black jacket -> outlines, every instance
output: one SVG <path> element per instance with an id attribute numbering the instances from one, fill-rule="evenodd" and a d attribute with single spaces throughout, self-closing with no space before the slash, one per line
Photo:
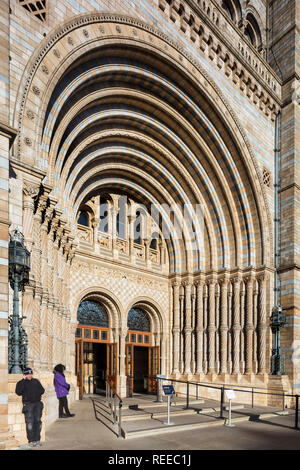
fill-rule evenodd
<path id="1" fill-rule="evenodd" d="M 38 402 L 41 400 L 41 396 L 45 391 L 39 380 L 32 378 L 31 380 L 25 379 L 20 380 L 16 385 L 16 389 L 15 392 L 18 396 L 22 396 L 22 402 L 25 403 L 31 403 Z"/>

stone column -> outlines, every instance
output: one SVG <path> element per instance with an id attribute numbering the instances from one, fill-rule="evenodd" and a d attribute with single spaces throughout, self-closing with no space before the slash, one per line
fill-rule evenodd
<path id="1" fill-rule="evenodd" d="M 221 309 L 220 332 L 220 370 L 221 374 L 227 373 L 227 361 L 228 339 L 228 286 L 229 280 L 226 276 L 222 281 L 221 288 Z"/>
<path id="2" fill-rule="evenodd" d="M 134 241 L 134 226 L 135 216 L 131 215 L 128 215 L 128 224 L 129 228 L 128 232 L 129 236 L 129 248 L 130 262 L 131 264 L 135 264 L 135 260 Z"/>
<path id="3" fill-rule="evenodd" d="M 245 353 L 244 355 L 245 347 L 245 294 L 245 284 L 243 279 L 240 285 L 240 354 L 239 352 L 240 359 L 240 373 L 244 374 L 245 364 Z"/>
<path id="4" fill-rule="evenodd" d="M 124 326 L 119 329 L 119 336 L 120 340 L 119 347 L 119 385 L 118 383 L 119 388 L 120 396 L 126 396 L 126 351 L 125 342 L 128 330 L 127 329 L 127 325 L 122 325 Z"/>
<path id="5" fill-rule="evenodd" d="M 147 266 L 151 268 L 150 251 L 150 245 L 151 241 L 148 239 L 144 239 L 143 242 L 144 242 L 145 250 L 145 261 Z"/>
<path id="6" fill-rule="evenodd" d="M 260 299 L 259 306 L 258 331 L 258 374 L 266 374 L 266 333 L 267 329 L 266 316 L 266 275 L 264 274 L 258 278 L 259 284 Z"/>
<path id="7" fill-rule="evenodd" d="M 172 374 L 179 374 L 180 340 L 180 316 L 179 293 L 179 282 L 175 280 L 172 284 L 173 290 L 173 347 L 173 369 Z"/>
<path id="8" fill-rule="evenodd" d="M 220 341 L 220 287 L 219 283 L 216 283 L 215 290 L 215 372 L 219 374 L 220 372 L 220 350 L 221 346 Z"/>
<path id="9" fill-rule="evenodd" d="M 184 332 L 183 328 L 184 322 L 184 295 L 181 291 L 179 295 L 180 311 L 180 352 L 179 367 L 180 373 L 183 373 L 184 367 Z M 180 286 L 180 290 L 183 287 L 181 286 Z"/>
<path id="10" fill-rule="evenodd" d="M 239 374 L 240 370 L 239 356 L 240 354 L 240 332 L 241 328 L 240 323 L 240 285 L 241 281 L 240 277 L 235 277 L 234 280 L 234 293 L 233 291 L 234 299 L 233 325 L 233 367 L 232 374 Z"/>
<path id="11" fill-rule="evenodd" d="M 229 312 L 228 319 L 228 325 L 229 333 L 227 336 L 228 340 L 227 357 L 228 361 L 227 366 L 228 373 L 232 373 L 233 356 L 232 358 L 233 342 L 233 329 L 232 308 L 232 303 L 233 291 L 232 293 L 233 286 L 231 282 L 229 282 L 228 287 L 228 314 Z"/>
<path id="12" fill-rule="evenodd" d="M 254 373 L 257 373 L 258 367 L 257 355 L 257 351 L 258 345 L 257 347 L 258 339 L 258 284 L 256 280 L 256 278 L 254 282 L 253 300 L 253 304 L 254 324 L 254 328 L 253 349 L 253 357 Z"/>
<path id="13" fill-rule="evenodd" d="M 199 374 L 203 372 L 203 333 L 204 329 L 203 316 L 203 291 L 204 281 L 199 279 L 196 283 L 196 315 L 197 319 L 196 326 L 196 373 Z"/>
<path id="14" fill-rule="evenodd" d="M 191 303 L 191 330 L 192 328 L 191 337 L 191 372 L 195 374 L 196 364 L 195 356 L 196 344 L 196 326 L 195 322 L 196 308 L 195 304 L 196 300 L 196 286 L 192 284 Z"/>
<path id="15" fill-rule="evenodd" d="M 96 217 L 92 220 L 93 236 L 93 246 L 94 251 L 96 251 L 96 247 L 98 242 L 98 229 L 100 221 L 101 220 L 97 217 Z"/>
<path id="16" fill-rule="evenodd" d="M 246 322 L 246 355 L 245 374 L 251 374 L 253 370 L 253 332 L 254 328 L 253 323 L 253 286 L 254 280 L 253 276 L 251 276 L 246 278 L 247 285 L 246 290 L 247 288 L 247 299 Z"/>
<path id="17" fill-rule="evenodd" d="M 188 375 L 191 373 L 191 334 L 192 330 L 191 323 L 191 285 L 190 281 L 184 281 L 183 285 L 185 289 L 185 316 L 184 339 L 185 344 L 184 365 L 184 373 Z"/>
<path id="18" fill-rule="evenodd" d="M 203 365 L 205 368 L 205 373 L 207 373 L 208 369 L 207 358 L 208 360 L 208 285 L 206 284 L 204 285 L 203 298 L 204 301 L 203 306 L 203 320 L 204 334 L 205 332 L 203 339 Z"/>
<path id="19" fill-rule="evenodd" d="M 215 279 L 209 279 L 209 309 L 208 332 L 208 373 L 215 373 L 215 333 L 216 329 L 215 324 L 215 286 L 216 282 Z"/>

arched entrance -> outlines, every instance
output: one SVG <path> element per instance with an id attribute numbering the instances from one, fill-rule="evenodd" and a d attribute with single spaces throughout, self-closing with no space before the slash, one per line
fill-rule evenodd
<path id="1" fill-rule="evenodd" d="M 152 346 L 151 322 L 147 312 L 143 309 L 139 307 L 134 307 L 129 310 L 127 320 L 128 333 L 126 337 L 126 365 L 127 387 L 127 395 L 131 396 L 135 393 L 154 393 L 156 390 L 156 382 L 155 378 L 160 369 L 159 358 L 159 346 Z"/>
<path id="2" fill-rule="evenodd" d="M 105 382 L 107 380 L 116 386 L 117 369 L 117 343 L 109 343 L 109 327 L 108 314 L 105 307 L 98 301 L 86 299 L 82 301 L 78 307 L 77 316 L 78 323 L 75 336 L 76 348 L 76 362 L 75 366 L 80 399 L 84 393 L 101 394 L 105 393 Z"/>

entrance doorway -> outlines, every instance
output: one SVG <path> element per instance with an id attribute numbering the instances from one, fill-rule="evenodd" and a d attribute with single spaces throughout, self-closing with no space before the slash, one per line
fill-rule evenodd
<path id="1" fill-rule="evenodd" d="M 83 394 L 105 394 L 106 386 L 106 379 L 116 389 L 117 377 L 117 343 L 108 343 L 108 329 L 78 325 L 76 332 L 76 362 L 75 367 L 77 378 L 77 384 L 79 388 L 79 397 L 82 398 Z"/>
<path id="2" fill-rule="evenodd" d="M 106 388 L 105 384 L 107 372 L 107 345 L 102 343 L 83 342 L 83 393 L 90 394 L 104 394 Z"/>
<path id="3" fill-rule="evenodd" d="M 149 352 L 149 348 L 144 347 L 140 346 L 134 346 L 134 369 L 133 392 L 136 393 L 144 393 L 148 391 L 147 382 L 148 384 L 148 364 L 149 360 L 148 356 Z"/>

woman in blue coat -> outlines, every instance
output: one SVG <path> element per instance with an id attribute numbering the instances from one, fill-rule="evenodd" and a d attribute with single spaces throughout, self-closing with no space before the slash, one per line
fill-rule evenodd
<path id="1" fill-rule="evenodd" d="M 54 367 L 54 385 L 57 397 L 59 401 L 59 418 L 63 418 L 72 417 L 76 414 L 71 414 L 68 407 L 68 403 L 67 396 L 69 393 L 70 385 L 66 381 L 64 374 L 65 366 L 61 364 L 59 364 Z M 65 414 L 64 412 L 65 409 Z"/>

